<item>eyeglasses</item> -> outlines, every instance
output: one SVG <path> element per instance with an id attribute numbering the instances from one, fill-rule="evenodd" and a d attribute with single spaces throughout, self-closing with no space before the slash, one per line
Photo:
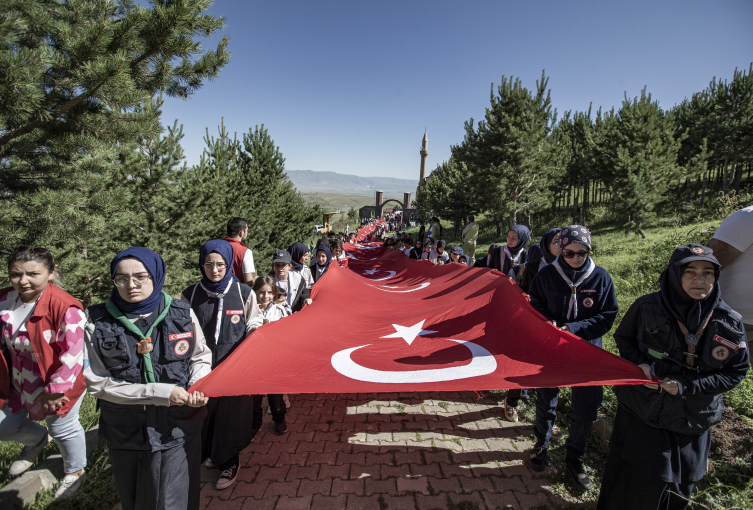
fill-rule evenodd
<path id="1" fill-rule="evenodd" d="M 216 269 L 217 271 L 221 271 L 227 268 L 227 265 L 223 263 L 214 264 L 210 263 L 205 263 L 203 267 L 207 270 L 211 270 Z"/>
<path id="2" fill-rule="evenodd" d="M 148 274 L 139 274 L 131 277 L 124 275 L 116 275 L 113 282 L 116 287 L 123 288 L 128 286 L 131 279 L 136 287 L 140 287 L 144 285 L 152 276 Z"/>
<path id="3" fill-rule="evenodd" d="M 562 254 L 565 259 L 571 259 L 577 256 L 580 259 L 584 259 L 588 256 L 590 252 L 588 251 L 583 251 L 575 252 L 568 250 L 564 250 L 563 249 Z"/>

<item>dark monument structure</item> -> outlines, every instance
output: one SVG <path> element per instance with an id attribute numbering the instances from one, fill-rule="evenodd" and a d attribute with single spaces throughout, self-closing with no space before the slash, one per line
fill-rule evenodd
<path id="1" fill-rule="evenodd" d="M 405 222 L 416 221 L 419 217 L 416 208 L 412 207 L 412 197 L 410 192 L 403 193 L 403 202 L 395 198 L 389 198 L 385 200 L 383 191 L 377 190 L 375 193 L 375 204 L 372 206 L 364 206 L 359 209 L 359 215 L 361 219 L 378 218 L 382 216 L 384 207 L 387 203 L 394 202 L 400 205 L 403 212 L 403 217 Z M 419 186 L 416 193 L 420 192 L 420 188 L 426 181 L 425 173 L 426 163 L 426 158 L 428 155 L 428 140 L 426 131 L 422 141 L 422 146 L 420 151 L 421 160 Z"/>

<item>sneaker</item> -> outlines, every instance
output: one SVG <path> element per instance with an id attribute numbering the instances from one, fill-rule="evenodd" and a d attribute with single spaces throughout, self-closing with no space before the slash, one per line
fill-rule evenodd
<path id="1" fill-rule="evenodd" d="M 547 451 L 547 447 L 542 445 L 537 442 L 534 447 L 533 451 L 530 456 L 531 465 L 534 470 L 540 472 L 544 470 L 546 466 Z"/>
<path id="2" fill-rule="evenodd" d="M 25 446 L 16 459 L 11 464 L 8 471 L 10 476 L 17 476 L 23 473 L 31 467 L 47 444 L 49 443 L 50 437 L 46 434 L 44 438 L 35 446 Z"/>
<path id="3" fill-rule="evenodd" d="M 216 484 L 216 489 L 221 490 L 226 489 L 234 484 L 237 478 L 239 470 L 239 466 L 235 465 L 230 468 L 223 471 L 222 472 Z"/>
<path id="4" fill-rule="evenodd" d="M 288 427 L 285 420 L 282 421 L 282 422 L 275 424 L 275 431 L 276 435 L 282 435 L 286 433 L 288 429 Z"/>
<path id="5" fill-rule="evenodd" d="M 516 408 L 508 405 L 507 397 L 504 401 L 504 415 L 506 420 L 510 422 L 518 422 L 518 414 Z"/>
<path id="6" fill-rule="evenodd" d="M 593 489 L 593 484 L 584 469 L 582 462 L 576 461 L 566 460 L 566 470 L 569 475 L 573 477 L 575 484 L 579 489 L 587 491 Z"/>
<path id="7" fill-rule="evenodd" d="M 61 499 L 59 500 L 67 499 L 73 496 L 80 487 L 85 477 L 85 471 L 81 470 L 80 474 L 70 474 L 65 476 L 59 486 L 54 495 L 54 499 Z"/>
<path id="8" fill-rule="evenodd" d="M 558 441 L 563 439 L 564 435 L 560 428 L 555 425 L 553 425 L 551 431 L 550 440 Z"/>

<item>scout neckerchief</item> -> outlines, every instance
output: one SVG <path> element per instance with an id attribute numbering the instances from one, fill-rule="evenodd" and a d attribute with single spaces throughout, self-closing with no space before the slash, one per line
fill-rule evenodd
<path id="1" fill-rule="evenodd" d="M 216 317 L 214 340 L 214 345 L 218 344 L 222 321 L 222 315 L 224 308 L 224 297 L 228 292 L 234 283 L 232 279 L 225 289 L 223 293 L 216 293 L 209 290 L 202 284 L 200 283 L 194 286 L 189 303 L 192 305 L 193 299 L 197 286 L 201 286 L 208 296 L 212 298 L 218 299 L 218 309 Z M 241 302 L 243 302 L 240 286 L 238 286 L 238 291 L 241 298 Z"/>
<path id="2" fill-rule="evenodd" d="M 577 287 L 583 283 L 592 273 L 595 268 L 595 265 L 589 256 L 586 269 L 584 273 L 576 283 L 573 283 L 565 274 L 557 259 L 552 263 L 566 283 L 571 287 L 572 291 L 569 302 L 567 318 L 569 320 L 572 314 L 573 319 L 577 318 L 578 311 L 577 302 Z"/>
<path id="3" fill-rule="evenodd" d="M 690 366 L 694 366 L 694 359 L 698 357 L 696 353 L 696 347 L 702 335 L 710 320 L 713 311 L 711 312 L 706 320 L 694 334 L 689 332 L 686 326 L 678 320 L 678 324 L 685 338 L 688 347 L 688 351 L 683 353 L 686 355 L 686 364 Z"/>
<path id="4" fill-rule="evenodd" d="M 150 353 L 153 349 L 151 335 L 154 329 L 165 317 L 168 314 L 172 300 L 171 296 L 162 291 L 164 297 L 165 307 L 145 334 L 140 331 L 115 304 L 110 298 L 106 305 L 107 311 L 129 331 L 142 340 L 138 343 L 137 352 L 142 356 L 144 376 L 148 383 L 152 383 L 156 382 L 154 375 Z"/>
<path id="5" fill-rule="evenodd" d="M 507 245 L 503 246 L 503 250 L 507 256 L 511 260 L 510 269 L 507 275 L 511 278 L 515 279 L 515 274 L 513 266 L 519 263 L 523 250 L 518 251 L 515 257 L 513 257 Z"/>

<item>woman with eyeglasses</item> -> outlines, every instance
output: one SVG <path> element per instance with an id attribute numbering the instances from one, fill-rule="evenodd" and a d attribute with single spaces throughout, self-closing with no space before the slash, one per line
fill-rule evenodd
<path id="1" fill-rule="evenodd" d="M 100 400 L 99 434 L 108 446 L 116 488 L 124 510 L 149 508 L 174 509 L 198 509 L 200 497 L 201 430 L 207 411 L 205 405 L 208 400 L 201 392 L 187 392 L 190 387 L 211 371 L 212 356 L 197 318 L 187 302 L 173 299 L 163 289 L 166 267 L 162 257 L 148 248 L 132 247 L 121 252 L 111 261 L 110 270 L 114 286 L 108 302 L 90 307 L 86 333 L 88 367 L 84 371 L 89 392 Z"/>
<path id="2" fill-rule="evenodd" d="M 686 508 L 695 483 L 703 478 L 707 465 L 712 426 L 721 420 L 724 407 L 722 394 L 738 385 L 745 377 L 750 365 L 747 341 L 741 316 L 722 300 L 718 279 L 721 268 L 711 249 L 696 243 L 676 248 L 660 278 L 660 290 L 640 298 L 631 305 L 614 334 L 615 341 L 622 357 L 640 366 L 652 384 L 614 387 L 619 402 L 610 443 L 610 451 L 601 486 L 597 509 L 668 509 L 677 510 Z"/>
<path id="3" fill-rule="evenodd" d="M 65 476 L 55 494 L 55 498 L 67 498 L 73 495 L 83 482 L 86 463 L 86 444 L 84 431 L 79 421 L 79 410 L 86 388 L 82 371 L 84 364 L 84 327 L 87 321 L 81 303 L 59 287 L 54 258 L 48 249 L 33 247 L 17 247 L 11 254 L 8 261 L 9 278 L 12 287 L 0 290 L 0 326 L 2 337 L 0 351 L 0 441 L 17 441 L 25 445 L 20 454 L 10 465 L 9 474 L 16 477 L 29 469 L 47 444 L 50 436 L 55 439 L 63 459 Z M 46 421 L 47 429 L 42 425 L 36 421 Z"/>
<path id="4" fill-rule="evenodd" d="M 557 328 L 570 333 L 598 347 L 602 348 L 602 336 L 610 330 L 618 312 L 618 305 L 612 280 L 607 271 L 596 265 L 590 257 L 591 245 L 591 234 L 585 226 L 571 225 L 560 230 L 560 254 L 549 264 L 539 270 L 529 288 L 530 304 Z M 603 388 L 599 386 L 572 388 L 572 410 L 570 414 L 569 435 L 566 441 L 566 470 L 581 489 L 590 490 L 593 485 L 584 469 L 582 461 L 588 436 L 603 398 Z M 546 465 L 547 451 L 556 417 L 559 388 L 538 388 L 537 393 L 535 435 L 537 440 L 530 458 L 532 467 L 535 471 L 543 471 Z"/>
<path id="5" fill-rule="evenodd" d="M 250 287 L 239 282 L 232 271 L 233 248 L 226 240 L 210 240 L 200 249 L 199 268 L 203 277 L 200 282 L 185 289 L 182 294 L 182 299 L 188 302 L 198 319 L 212 354 L 212 369 L 216 368 L 254 329 L 262 324 L 263 318 L 258 306 L 255 294 Z M 212 398 L 207 405 L 208 414 L 202 432 L 202 459 L 207 459 L 209 466 L 217 466 L 222 472 L 215 486 L 219 490 L 226 489 L 235 483 L 240 467 L 239 455 L 252 441 L 256 432 L 250 425 L 253 421 L 253 396 L 236 396 Z"/>

